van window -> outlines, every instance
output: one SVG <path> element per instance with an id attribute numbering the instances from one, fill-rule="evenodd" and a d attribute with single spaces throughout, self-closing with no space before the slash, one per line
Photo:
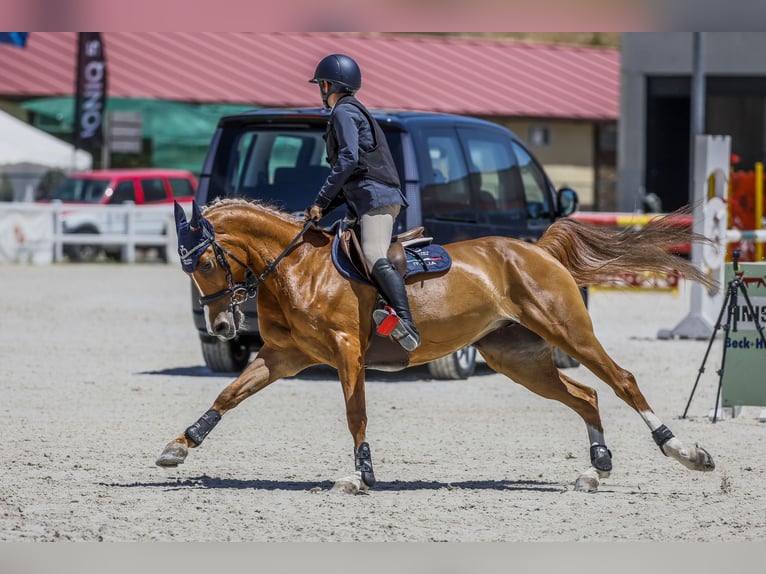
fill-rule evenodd
<path id="1" fill-rule="evenodd" d="M 528 215 L 530 219 L 535 219 L 543 217 L 549 217 L 552 210 L 548 204 L 546 191 L 548 186 L 546 178 L 542 170 L 528 152 L 521 146 L 513 141 L 513 148 L 519 163 L 521 178 L 526 198 Z"/>
<path id="2" fill-rule="evenodd" d="M 457 221 L 476 221 L 476 211 L 471 201 L 471 194 L 466 163 L 454 130 L 448 129 L 425 129 L 423 135 L 427 157 L 423 160 L 426 165 L 422 172 L 423 186 L 421 196 L 421 204 L 424 217 L 430 216 L 440 219 L 447 219 Z"/>
<path id="3" fill-rule="evenodd" d="M 159 178 L 141 179 L 141 186 L 143 190 L 144 200 L 145 203 L 157 202 L 166 200 L 167 198 L 163 180 Z"/>
<path id="4" fill-rule="evenodd" d="M 275 137 L 272 147 L 271 154 L 268 160 L 268 166 L 269 182 L 273 185 L 277 168 L 295 168 L 298 164 L 298 157 L 303 142 L 303 138 L 295 136 L 291 136 L 280 134 Z"/>
<path id="5" fill-rule="evenodd" d="M 505 224 L 509 218 L 518 219 L 523 217 L 525 206 L 524 189 L 521 182 L 518 164 L 510 146 L 510 139 L 503 134 L 469 129 L 460 129 L 459 133 L 468 154 L 474 202 L 483 219 L 494 224 Z"/>
<path id="6" fill-rule="evenodd" d="M 122 181 L 114 189 L 111 197 L 109 201 L 110 204 L 121 204 L 130 201 L 135 202 L 136 199 L 135 194 L 135 187 L 133 181 Z"/>
<path id="7" fill-rule="evenodd" d="M 172 191 L 174 197 L 189 197 L 194 195 L 194 189 L 191 181 L 186 178 L 168 178 Z"/>
<path id="8" fill-rule="evenodd" d="M 210 200 L 216 197 L 242 197 L 268 200 L 286 211 L 301 212 L 312 203 L 330 171 L 325 158 L 324 127 L 307 127 L 303 125 L 296 128 L 243 127 L 224 131 L 211 176 Z"/>

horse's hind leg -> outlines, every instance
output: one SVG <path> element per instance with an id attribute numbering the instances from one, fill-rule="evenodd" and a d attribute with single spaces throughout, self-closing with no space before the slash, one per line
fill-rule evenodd
<path id="1" fill-rule="evenodd" d="M 679 440 L 652 410 L 639 388 L 632 374 L 617 365 L 604 349 L 594 334 L 591 319 L 576 287 L 572 282 L 572 289 L 559 291 L 557 305 L 551 305 L 549 301 L 539 300 L 535 309 L 533 304 L 525 308 L 524 324 L 531 330 L 544 336 L 548 343 L 556 346 L 577 360 L 612 388 L 623 401 L 637 411 L 650 429 L 654 440 L 664 454 L 673 458 L 689 469 L 701 471 L 712 471 L 715 465 L 709 453 L 699 445 L 687 446 Z M 550 309 L 564 309 L 567 316 L 551 317 Z M 551 280 L 571 281 L 571 277 L 557 277 L 552 273 Z"/>
<path id="2" fill-rule="evenodd" d="M 220 393 L 210 408 L 180 435 L 167 444 L 156 462 L 157 466 L 174 467 L 183 463 L 188 454 L 188 449 L 198 447 L 221 419 L 225 412 L 231 410 L 244 400 L 261 390 L 277 379 L 295 374 L 312 364 L 301 352 L 293 350 L 277 350 L 264 345 L 253 362 L 231 383 Z"/>
<path id="3" fill-rule="evenodd" d="M 540 396 L 556 400 L 568 406 L 580 415 L 586 424 L 590 449 L 591 466 L 579 476 L 575 482 L 575 489 L 579 491 L 592 492 L 598 489 L 599 479 L 608 477 L 612 469 L 611 451 L 606 447 L 598 405 L 597 394 L 595 390 L 568 377 L 556 369 L 550 348 L 541 338 L 518 324 L 500 330 L 490 334 L 475 344 L 491 368 L 507 376 Z"/>

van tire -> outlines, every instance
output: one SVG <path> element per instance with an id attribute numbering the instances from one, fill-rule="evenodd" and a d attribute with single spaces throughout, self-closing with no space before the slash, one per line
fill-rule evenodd
<path id="1" fill-rule="evenodd" d="M 469 345 L 451 354 L 431 362 L 427 366 L 430 374 L 434 379 L 453 380 L 465 379 L 471 376 L 475 369 L 477 352 L 475 347 Z"/>
<path id="2" fill-rule="evenodd" d="M 204 338 L 200 341 L 203 356 L 205 363 L 212 372 L 240 373 L 248 363 L 251 353 L 250 348 L 238 341 L 221 341 L 217 339 Z"/>

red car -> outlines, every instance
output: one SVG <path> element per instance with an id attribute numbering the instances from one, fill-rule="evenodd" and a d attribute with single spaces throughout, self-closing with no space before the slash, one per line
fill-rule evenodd
<path id="1" fill-rule="evenodd" d="M 141 211 L 136 218 L 136 233 L 159 234 L 167 233 L 167 215 L 172 213 L 174 200 L 185 206 L 191 204 L 197 188 L 197 180 L 191 172 L 171 169 L 141 168 L 137 169 L 113 169 L 74 173 L 52 192 L 49 200 L 58 200 L 63 203 L 82 206 L 95 204 L 107 206 L 132 202 L 137 206 L 155 206 Z M 98 234 L 125 233 L 124 217 L 112 217 L 107 210 L 73 209 L 62 212 L 65 233 L 97 233 Z M 66 245 L 65 252 L 71 261 L 92 261 L 104 250 L 109 257 L 120 258 L 120 246 L 82 245 Z"/>

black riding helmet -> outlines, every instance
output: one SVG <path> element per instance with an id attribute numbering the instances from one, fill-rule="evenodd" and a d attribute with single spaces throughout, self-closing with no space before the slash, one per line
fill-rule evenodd
<path id="1" fill-rule="evenodd" d="M 361 72 L 359 67 L 355 61 L 348 56 L 341 54 L 332 54 L 322 59 L 317 66 L 313 78 L 308 81 L 319 84 L 323 103 L 326 109 L 330 107 L 327 101 L 328 96 L 333 93 L 346 93 L 353 94 L 361 88 Z M 331 83 L 330 88 L 326 93 L 319 82 L 323 80 Z"/>

